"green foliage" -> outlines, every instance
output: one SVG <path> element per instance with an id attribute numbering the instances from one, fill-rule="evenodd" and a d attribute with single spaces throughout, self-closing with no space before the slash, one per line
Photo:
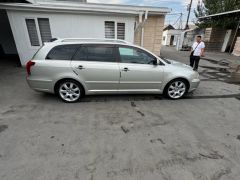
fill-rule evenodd
<path id="1" fill-rule="evenodd" d="M 195 15 L 197 18 L 202 16 L 231 11 L 235 10 L 240 9 L 240 0 L 205 0 L 201 3 L 198 3 L 198 4 L 194 12 L 195 12 Z M 212 18 L 208 19 L 202 19 L 204 20 L 198 19 L 198 20 L 195 24 L 201 28 L 212 27 L 231 28 L 235 28 L 238 22 L 240 14 L 237 17 L 236 14 L 228 14 L 230 15 L 225 15 Z"/>

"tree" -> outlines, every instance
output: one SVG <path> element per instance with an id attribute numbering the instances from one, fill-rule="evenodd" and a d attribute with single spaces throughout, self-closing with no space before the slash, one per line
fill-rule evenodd
<path id="1" fill-rule="evenodd" d="M 197 6 L 195 10 L 194 9 L 195 15 L 198 18 L 202 16 L 231 11 L 235 10 L 240 9 L 240 0 L 205 0 L 202 2 L 199 1 Z M 198 19 L 197 22 L 195 22 L 196 25 L 202 28 L 211 27 L 233 28 L 236 27 L 238 20 L 239 17 L 235 15 L 236 16 L 230 15 L 223 15 L 225 16 L 220 16 L 209 19 Z"/>

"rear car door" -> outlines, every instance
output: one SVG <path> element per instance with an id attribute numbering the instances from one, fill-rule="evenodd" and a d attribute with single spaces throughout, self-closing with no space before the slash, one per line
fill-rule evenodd
<path id="1" fill-rule="evenodd" d="M 78 75 L 80 79 L 84 82 L 89 92 L 116 92 L 118 89 L 120 75 L 119 68 L 116 57 L 116 49 L 114 45 L 94 44 L 84 44 L 79 48 L 73 58 L 72 57 L 71 65 L 73 69 Z"/>
<path id="2" fill-rule="evenodd" d="M 151 92 L 160 92 L 163 79 L 163 67 L 160 65 L 154 65 L 153 61 L 156 61 L 156 57 L 155 57 L 149 53 L 141 49 L 129 46 L 119 46 L 118 49 L 119 57 L 120 61 L 119 65 L 120 69 L 120 78 L 119 91 L 144 92 L 144 91 Z"/>

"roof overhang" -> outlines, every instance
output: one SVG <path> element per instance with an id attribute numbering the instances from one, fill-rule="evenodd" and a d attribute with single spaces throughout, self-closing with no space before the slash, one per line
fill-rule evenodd
<path id="1" fill-rule="evenodd" d="M 232 15 L 236 16 L 234 15 L 239 14 L 240 16 L 240 9 L 237 10 L 224 12 L 210 15 L 199 17 L 197 18 L 200 19 L 213 18 L 221 16 L 230 16 L 228 15 L 234 16 Z"/>
<path id="2" fill-rule="evenodd" d="M 61 12 L 72 13 L 76 13 L 107 14 L 114 14 L 133 15 L 138 15 L 147 11 L 149 15 L 165 15 L 170 12 L 171 12 L 171 9 L 163 7 L 140 6 L 124 5 L 107 4 L 87 3 L 62 2 L 43 1 L 45 2 L 39 2 L 31 4 L 17 3 L 0 3 L 0 9 L 13 10 L 24 11 L 45 12 Z"/>

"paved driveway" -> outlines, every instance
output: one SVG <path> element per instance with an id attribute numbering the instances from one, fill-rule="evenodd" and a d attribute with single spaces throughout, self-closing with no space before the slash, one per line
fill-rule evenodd
<path id="1" fill-rule="evenodd" d="M 233 180 L 240 180 L 240 113 L 239 86 L 227 83 L 221 80 L 202 77 L 203 81 L 195 94 L 181 100 L 175 101 L 167 100 L 160 96 L 154 95 L 96 96 L 86 97 L 83 102 L 72 104 L 64 104 L 54 96 L 35 92 L 29 89 L 25 81 L 25 69 L 6 66 L 0 66 L 0 83 L 1 87 L 0 100 L 0 180 L 72 180 L 76 179 L 93 180 L 121 179 L 126 180 L 157 180 L 180 180 L 216 180 L 220 179 Z"/>

